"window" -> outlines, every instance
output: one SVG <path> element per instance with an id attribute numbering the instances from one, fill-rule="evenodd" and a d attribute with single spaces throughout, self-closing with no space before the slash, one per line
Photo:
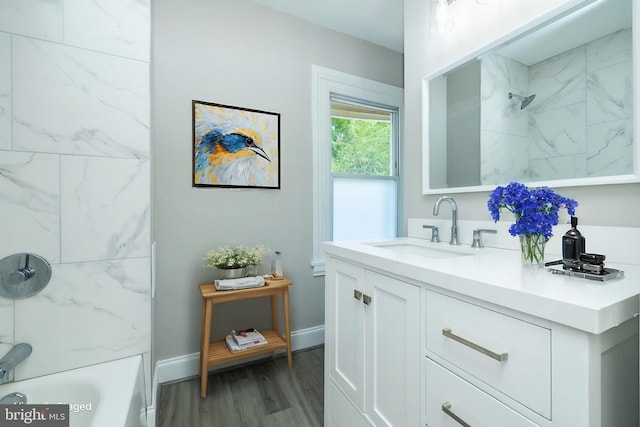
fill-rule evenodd
<path id="1" fill-rule="evenodd" d="M 398 228 L 397 201 L 397 126 L 396 121 L 397 109 L 375 108 L 362 101 L 351 101 L 333 95 L 331 102 L 331 169 L 333 198 L 332 225 L 332 240 L 343 240 L 389 238 L 396 237 Z"/>
<path id="2" fill-rule="evenodd" d="M 399 231 L 399 201 L 400 187 L 398 162 L 401 133 L 403 94 L 402 89 L 313 65 L 313 80 L 314 218 L 313 266 L 315 275 L 324 275 L 322 241 L 395 237 Z"/>

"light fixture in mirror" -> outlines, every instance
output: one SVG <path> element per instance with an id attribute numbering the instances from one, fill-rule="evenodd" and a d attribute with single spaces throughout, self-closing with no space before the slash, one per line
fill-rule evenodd
<path id="1" fill-rule="evenodd" d="M 450 31 L 454 26 L 449 7 L 454 0 L 435 0 L 436 4 L 435 9 L 435 19 L 434 23 L 431 28 L 432 32 L 436 33 L 443 34 Z"/>
<path id="2" fill-rule="evenodd" d="M 640 154 L 634 134 L 634 118 L 639 117 L 633 86 L 638 86 L 638 72 L 633 73 L 634 55 L 638 48 L 632 28 L 632 0 L 599 0 L 554 19 L 496 48 L 475 54 L 472 60 L 427 77 L 424 85 L 426 118 L 423 135 L 425 158 L 423 169 L 424 193 L 480 191 L 513 181 L 525 182 L 531 185 L 569 186 L 632 182 L 640 182 Z"/>
<path id="3" fill-rule="evenodd" d="M 457 0 L 430 0 L 432 5 L 431 10 L 433 20 L 431 20 L 431 33 L 444 34 L 453 30 L 455 26 L 455 5 L 453 4 Z M 495 0 L 475 0 L 475 4 L 482 6 L 492 5 Z M 469 4 L 463 4 L 457 8 L 459 13 L 463 7 L 468 9 Z"/>

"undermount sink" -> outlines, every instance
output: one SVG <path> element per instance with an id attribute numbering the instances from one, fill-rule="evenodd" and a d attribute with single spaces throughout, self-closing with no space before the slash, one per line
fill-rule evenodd
<path id="1" fill-rule="evenodd" d="M 381 242 L 369 243 L 369 245 L 393 252 L 394 254 L 403 255 L 411 255 L 424 257 L 432 259 L 439 259 L 459 257 L 475 255 L 475 252 L 468 252 L 460 248 L 457 250 L 452 248 L 444 247 L 423 246 L 423 245 L 402 241 L 393 241 L 389 242 Z"/>

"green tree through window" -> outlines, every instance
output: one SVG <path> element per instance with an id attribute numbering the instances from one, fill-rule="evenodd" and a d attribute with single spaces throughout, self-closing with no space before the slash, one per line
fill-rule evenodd
<path id="1" fill-rule="evenodd" d="M 374 175 L 391 176 L 391 121 L 385 121 L 343 118 L 333 116 L 332 121 L 332 173 Z"/>

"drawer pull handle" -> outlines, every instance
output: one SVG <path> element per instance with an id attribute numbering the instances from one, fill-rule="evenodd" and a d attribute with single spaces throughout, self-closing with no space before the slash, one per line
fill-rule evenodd
<path id="1" fill-rule="evenodd" d="M 451 409 L 451 403 L 447 402 L 442 405 L 442 411 L 444 412 L 450 417 L 460 424 L 461 426 L 466 427 L 471 427 L 471 425 L 466 422 L 454 413 Z"/>
<path id="2" fill-rule="evenodd" d="M 369 305 L 370 305 L 372 298 L 369 296 L 365 294 L 364 295 L 363 300 L 364 304 Z"/>
<path id="3" fill-rule="evenodd" d="M 499 354 L 485 348 L 479 345 L 465 339 L 452 333 L 451 328 L 445 328 L 441 331 L 443 335 L 475 350 L 500 362 L 508 360 L 508 353 L 503 353 Z"/>
<path id="4" fill-rule="evenodd" d="M 362 297 L 362 292 L 358 290 L 354 290 L 354 298 L 358 300 L 360 300 Z"/>

